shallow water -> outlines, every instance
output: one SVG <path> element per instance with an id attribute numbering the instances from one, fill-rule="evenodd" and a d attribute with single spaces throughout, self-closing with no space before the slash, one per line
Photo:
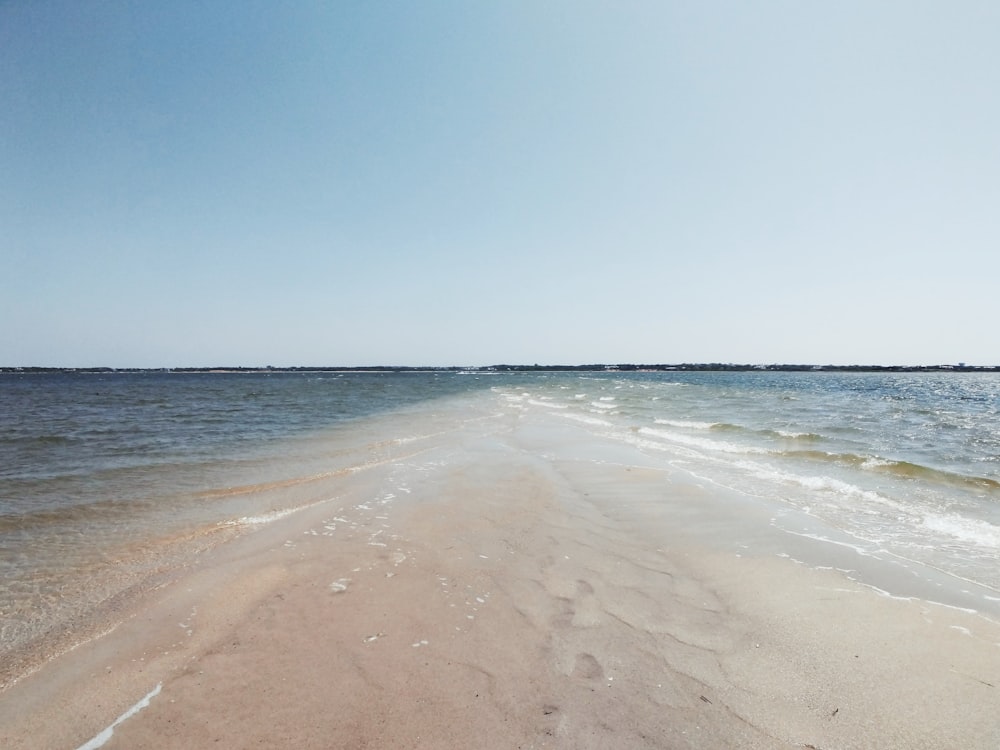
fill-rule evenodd
<path id="1" fill-rule="evenodd" d="M 0 579 L 0 642 L 4 651 L 81 628 L 96 607 L 115 607 L 115 601 L 171 572 L 202 551 L 240 532 L 240 526 L 277 518 L 285 511 L 321 500 L 331 478 L 398 455 L 410 441 L 428 429 L 427 412 L 438 399 L 477 389 L 473 378 L 440 377 L 432 373 L 298 374 L 182 374 L 160 373 L 92 375 L 67 374 L 0 376 Z M 390 414 L 396 419 L 389 429 L 378 428 L 379 420 Z M 403 418 L 415 410 L 422 418 Z"/>

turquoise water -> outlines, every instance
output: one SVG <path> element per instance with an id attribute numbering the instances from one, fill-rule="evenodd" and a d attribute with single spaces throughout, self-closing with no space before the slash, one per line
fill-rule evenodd
<path id="1" fill-rule="evenodd" d="M 776 508 L 774 524 L 782 526 L 782 507 L 813 520 L 862 553 L 911 561 L 1000 593 L 1000 375 L 992 373 L 897 374 L 741 372 L 481 374 L 411 373 L 171 373 L 4 375 L 0 377 L 0 636 L 4 649 L 22 645 L 68 623 L 209 544 L 217 544 L 234 521 L 318 500 L 297 488 L 299 480 L 335 475 L 392 455 L 394 448 L 433 428 L 437 413 L 526 414 L 572 423 L 601 440 L 624 443 L 703 481 L 762 499 Z"/>

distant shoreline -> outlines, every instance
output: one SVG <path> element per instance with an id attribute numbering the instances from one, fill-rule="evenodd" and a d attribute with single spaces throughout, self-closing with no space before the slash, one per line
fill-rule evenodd
<path id="1" fill-rule="evenodd" d="M 339 373 L 387 373 L 430 372 L 484 374 L 514 372 L 726 372 L 766 371 L 771 372 L 899 372 L 905 373 L 978 372 L 1000 372 L 1000 365 L 986 366 L 958 365 L 829 365 L 790 364 L 681 363 L 677 364 L 623 364 L 535 365 L 446 366 L 438 367 L 416 366 L 289 366 L 285 367 L 261 366 L 166 367 L 158 368 L 108 367 L 42 367 L 38 366 L 0 367 L 0 374 L 40 374 L 63 373 L 95 374 L 134 373 L 188 373 L 203 374 L 324 372 Z"/>

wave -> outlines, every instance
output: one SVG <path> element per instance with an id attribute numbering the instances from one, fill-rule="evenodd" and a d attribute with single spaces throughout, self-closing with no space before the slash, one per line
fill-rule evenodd
<path id="1" fill-rule="evenodd" d="M 863 488 L 840 479 L 823 475 L 804 475 L 748 462 L 739 462 L 737 466 L 757 477 L 772 482 L 776 481 L 782 483 L 796 485 L 812 491 L 824 491 L 833 493 L 840 496 L 858 498 L 883 505 L 889 506 L 900 511 L 907 510 L 891 499 L 877 492 Z"/>
<path id="2" fill-rule="evenodd" d="M 706 430 L 717 427 L 719 423 L 711 422 L 667 419 L 663 418 L 657 418 L 653 421 L 657 424 L 687 429 Z"/>
<path id="3" fill-rule="evenodd" d="M 820 442 L 826 439 L 824 436 L 816 433 L 781 430 L 771 430 L 761 430 L 759 434 L 784 440 L 791 440 L 809 443 L 812 442 Z"/>
<path id="4" fill-rule="evenodd" d="M 739 424 L 723 422 L 719 422 L 711 425 L 711 429 L 715 431 L 739 433 L 752 434 L 758 434 L 760 431 L 749 428 Z"/>
<path id="5" fill-rule="evenodd" d="M 828 440 L 818 433 L 766 429 L 759 430 L 735 424 L 656 418 L 654 423 L 666 427 L 675 427 L 678 431 L 645 427 L 637 429 L 639 433 L 660 440 L 720 453 L 751 455 L 767 455 L 779 460 L 784 459 L 834 465 L 848 469 L 887 475 L 894 478 L 962 488 L 979 492 L 1000 493 L 1000 479 L 938 468 L 910 461 L 884 458 L 868 454 L 845 451 L 827 451 L 811 446 Z M 721 440 L 708 435 L 732 435 L 734 440 Z M 740 435 L 758 439 L 753 442 L 738 440 Z"/>
<path id="6" fill-rule="evenodd" d="M 991 492 L 1000 491 L 1000 481 L 991 478 L 964 474 L 900 460 L 894 460 L 844 452 L 831 452 L 814 450 L 773 451 L 774 456 L 837 464 L 860 470 L 885 474 L 905 480 L 920 480 L 928 482 L 976 489 Z"/>
<path id="7" fill-rule="evenodd" d="M 736 424 L 724 423 L 711 424 L 711 430 L 724 432 L 741 433 L 749 435 L 756 439 L 764 438 L 769 441 L 779 441 L 783 444 L 793 443 L 819 443 L 829 439 L 825 436 L 817 433 L 773 428 L 754 428 Z"/>
<path id="8" fill-rule="evenodd" d="M 527 403 L 532 405 L 555 409 L 564 409 L 568 408 L 568 405 L 548 400 L 528 399 Z"/>
<path id="9" fill-rule="evenodd" d="M 779 450 L 773 451 L 773 456 L 786 458 L 801 459 L 818 462 L 832 463 L 853 468 L 860 468 L 873 461 L 872 457 L 864 455 L 844 452 L 835 452 L 810 449 L 792 449 L 783 451 Z"/>
<path id="10" fill-rule="evenodd" d="M 673 442 L 697 446 L 705 449 L 730 453 L 752 454 L 791 455 L 814 453 L 818 455 L 828 455 L 818 451 L 784 450 L 766 445 L 747 444 L 645 427 L 638 430 L 642 433 Z M 779 437 L 785 445 L 790 441 L 808 443 L 823 441 L 822 436 L 811 433 L 782 433 L 771 430 L 756 430 L 728 423 L 715 423 L 660 419 L 656 419 L 655 424 L 697 431 L 715 433 L 730 433 L 737 437 L 740 433 L 754 437 L 765 436 L 772 439 Z"/>
<path id="11" fill-rule="evenodd" d="M 964 542 L 971 542 L 978 546 L 1000 549 L 1000 527 L 985 521 L 952 514 L 946 515 L 930 514 L 923 519 L 922 525 L 929 530 L 949 536 Z"/>
<path id="12" fill-rule="evenodd" d="M 61 434 L 46 434 L 44 435 L 16 435 L 0 436 L 0 445 L 28 446 L 35 445 L 66 445 L 80 442 L 79 440 L 70 436 Z"/>
<path id="13" fill-rule="evenodd" d="M 662 418 L 654 419 L 655 424 L 690 430 L 708 430 L 722 432 L 741 433 L 757 437 L 762 437 L 786 442 L 790 440 L 807 443 L 824 441 L 825 437 L 817 433 L 765 428 L 759 429 L 748 427 L 734 423 Z"/>
<path id="14" fill-rule="evenodd" d="M 1000 491 L 1000 481 L 990 478 L 963 474 L 904 461 L 878 460 L 870 460 L 861 467 L 871 471 L 882 472 L 908 479 L 918 479 L 946 484 L 971 487 L 992 492 Z"/>
<path id="15" fill-rule="evenodd" d="M 691 446 L 718 452 L 742 454 L 763 454 L 772 453 L 768 449 L 751 446 L 739 445 L 735 443 L 681 434 L 647 427 L 637 429 L 638 433 L 687 446 Z"/>
<path id="16" fill-rule="evenodd" d="M 616 409 L 618 408 L 618 405 L 609 401 L 603 399 L 600 401 L 591 402 L 590 406 L 598 410 L 606 411 Z"/>
<path id="17" fill-rule="evenodd" d="M 609 427 L 613 426 L 612 423 L 605 420 L 580 414 L 569 412 L 558 416 L 568 419 L 586 424 L 603 427 Z"/>

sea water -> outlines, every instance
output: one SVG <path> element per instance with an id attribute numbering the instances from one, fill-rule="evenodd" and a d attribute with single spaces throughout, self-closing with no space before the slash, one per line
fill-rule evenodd
<path id="1" fill-rule="evenodd" d="M 754 372 L 368 373 L 73 373 L 0 375 L 0 660 L 19 649 L 42 649 L 50 633 L 70 634 L 93 612 L 185 565 L 187 558 L 243 529 L 324 499 L 311 479 L 326 477 L 335 485 L 339 474 L 385 459 L 433 429 L 442 409 L 452 415 L 525 414 L 576 426 L 600 441 L 623 444 L 694 478 L 771 504 L 777 529 L 848 544 L 863 554 L 901 559 L 975 586 L 1000 603 L 1000 375 L 991 373 L 800 373 Z M 812 527 L 783 520 L 783 508 L 816 522 Z"/>
<path id="2" fill-rule="evenodd" d="M 327 479 L 393 457 L 394 451 L 424 430 L 432 403 L 452 395 L 476 391 L 477 378 L 430 372 L 416 373 L 185 373 L 163 372 L 119 373 L 0 374 L 0 684 L 15 677 L 23 658 L 25 665 L 68 646 L 103 623 L 132 596 L 161 583 L 199 553 L 245 530 L 329 497 Z M 387 429 L 372 427 L 388 414 L 396 421 Z M 98 623 L 93 620 L 97 609 L 105 610 Z"/>
<path id="3" fill-rule="evenodd" d="M 986 588 L 983 597 L 1000 597 L 1000 509 L 1000 373 L 676 372 L 556 376 L 522 388 L 514 385 L 496 389 L 505 400 L 521 409 L 545 410 L 555 418 L 574 422 L 605 439 L 630 444 L 682 471 L 732 491 L 757 497 L 771 504 L 780 528 L 783 514 L 800 520 L 785 522 L 785 531 L 849 545 L 861 554 L 910 562 Z"/>

